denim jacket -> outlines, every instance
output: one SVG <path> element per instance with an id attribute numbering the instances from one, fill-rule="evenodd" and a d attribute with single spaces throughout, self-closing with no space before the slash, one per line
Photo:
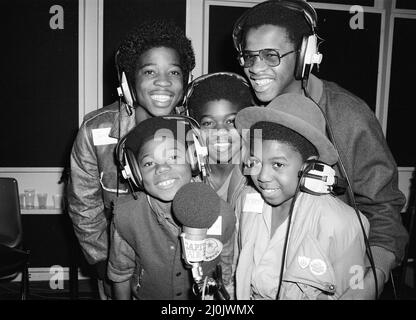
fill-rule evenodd
<path id="1" fill-rule="evenodd" d="M 134 284 L 135 295 L 140 299 L 164 300 L 189 299 L 193 297 L 190 291 L 192 279 L 190 269 L 186 267 L 183 262 L 180 240 L 181 227 L 174 222 L 172 214 L 156 205 L 157 201 L 141 191 L 136 201 L 130 197 L 120 197 L 115 206 L 112 228 L 112 237 L 108 267 L 108 278 L 115 282 L 123 282 L 131 279 Z M 228 204 L 221 199 L 219 213 L 220 218 L 207 237 L 218 239 L 225 247 L 228 242 L 233 242 L 233 238 L 235 222 L 234 212 Z M 203 275 L 210 275 L 214 270 L 216 265 L 221 262 L 231 263 L 232 252 L 222 250 L 221 255 L 212 260 L 202 263 Z"/>
<path id="2" fill-rule="evenodd" d="M 109 224 L 108 220 L 111 216 L 113 203 L 118 194 L 124 194 L 128 192 L 128 186 L 118 180 L 117 166 L 115 160 L 115 147 L 119 139 L 129 132 L 136 124 L 134 109 L 132 116 L 128 115 L 124 104 L 121 105 L 121 113 L 118 101 L 114 103 L 86 115 L 74 142 L 70 159 L 71 170 L 68 191 L 69 214 L 72 220 L 75 232 L 87 261 L 92 264 L 106 260 L 108 255 L 108 230 Z"/>

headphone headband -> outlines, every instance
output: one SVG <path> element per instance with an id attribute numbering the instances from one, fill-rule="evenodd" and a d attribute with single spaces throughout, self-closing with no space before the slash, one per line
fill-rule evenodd
<path id="1" fill-rule="evenodd" d="M 235 48 L 238 52 L 242 52 L 241 45 L 241 33 L 244 27 L 247 18 L 255 11 L 264 6 L 269 6 L 273 5 L 286 8 L 295 11 L 297 11 L 303 15 L 310 26 L 312 31 L 315 35 L 315 31 L 317 24 L 318 18 L 317 14 L 315 10 L 310 4 L 303 0 L 269 0 L 258 4 L 255 6 L 249 9 L 238 19 L 234 25 L 232 36 L 233 38 L 233 43 Z"/>
<path id="2" fill-rule="evenodd" d="M 188 85 L 185 93 L 184 96 L 182 104 L 183 109 L 186 110 L 187 116 L 189 116 L 189 114 L 188 101 L 191 96 L 192 95 L 195 88 L 198 84 L 207 79 L 212 77 L 224 75 L 234 77 L 239 80 L 245 85 L 249 88 L 250 88 L 250 86 L 246 79 L 242 76 L 236 73 L 230 72 L 217 72 L 213 73 L 210 73 L 202 75 L 195 79 L 190 83 Z M 192 118 L 195 122 L 196 120 Z"/>

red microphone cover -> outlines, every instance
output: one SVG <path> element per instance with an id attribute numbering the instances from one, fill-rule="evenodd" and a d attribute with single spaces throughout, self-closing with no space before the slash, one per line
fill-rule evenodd
<path id="1" fill-rule="evenodd" d="M 220 198 L 216 193 L 209 185 L 199 182 L 192 182 L 183 186 L 177 191 L 172 204 L 174 214 L 181 224 L 187 227 L 194 228 L 198 228 L 202 229 L 211 227 L 218 217 L 220 209 Z"/>

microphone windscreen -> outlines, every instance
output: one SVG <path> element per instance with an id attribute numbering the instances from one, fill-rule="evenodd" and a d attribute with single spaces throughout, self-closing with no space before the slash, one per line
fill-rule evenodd
<path id="1" fill-rule="evenodd" d="M 210 228 L 219 216 L 220 206 L 220 198 L 210 186 L 206 184 L 198 182 L 192 182 L 183 186 L 177 191 L 172 204 L 174 214 L 181 224 L 187 227 L 194 228 Z"/>

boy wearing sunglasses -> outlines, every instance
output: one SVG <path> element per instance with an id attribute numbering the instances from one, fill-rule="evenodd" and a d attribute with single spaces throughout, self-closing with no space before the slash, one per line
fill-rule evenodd
<path id="1" fill-rule="evenodd" d="M 381 127 L 376 118 L 364 101 L 332 82 L 324 81 L 309 73 L 313 65 L 321 62 L 322 56 L 317 52 L 316 33 L 317 15 L 312 6 L 302 0 L 276 0 L 263 2 L 250 9 L 236 22 L 233 33 L 234 44 L 239 54 L 239 61 L 258 99 L 266 105 L 282 94 L 293 93 L 305 95 L 319 105 L 327 119 L 328 131 L 331 140 L 339 149 L 340 160 L 336 168 L 339 176 L 348 176 L 358 209 L 366 215 L 370 223 L 370 231 L 369 240 L 377 272 L 378 293 L 382 293 L 383 285 L 388 279 L 391 270 L 401 262 L 408 237 L 407 233 L 401 221 L 400 213 L 405 203 L 405 198 L 398 188 L 398 175 L 397 166 L 384 137 Z M 350 299 L 374 299 L 375 280 L 369 268 L 364 281 L 364 290 L 347 291 L 343 298 Z M 352 202 L 344 195 L 341 199 L 348 203 Z"/>

